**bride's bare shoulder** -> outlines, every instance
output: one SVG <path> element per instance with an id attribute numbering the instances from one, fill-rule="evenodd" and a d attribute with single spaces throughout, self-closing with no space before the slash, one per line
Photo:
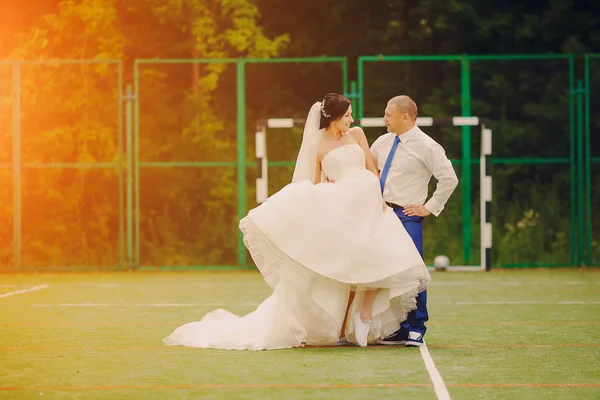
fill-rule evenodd
<path id="1" fill-rule="evenodd" d="M 348 133 L 356 142 L 357 143 L 362 145 L 366 143 L 367 143 L 367 139 L 365 133 L 361 127 L 351 127 L 353 128 L 349 129 Z"/>
<path id="2" fill-rule="evenodd" d="M 365 138 L 366 138 L 366 136 L 362 128 L 357 126 L 355 127 L 353 127 L 348 130 L 348 134 L 349 134 L 358 141 L 360 141 Z"/>

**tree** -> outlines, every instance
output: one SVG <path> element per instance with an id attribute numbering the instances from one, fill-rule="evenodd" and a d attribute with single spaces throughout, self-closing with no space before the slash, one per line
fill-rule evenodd
<path id="1" fill-rule="evenodd" d="M 150 42 L 157 56 L 186 56 L 192 54 L 202 57 L 273 56 L 286 44 L 286 36 L 268 39 L 257 24 L 258 9 L 248 0 L 216 0 L 212 2 L 170 1 L 63 0 L 57 13 L 44 16 L 39 23 L 22 35 L 12 57 L 24 59 L 128 59 L 145 55 L 138 50 Z M 116 69 L 104 64 L 88 64 L 84 62 L 72 65 L 22 66 L 22 158 L 24 163 L 73 162 L 90 163 L 119 161 L 117 109 L 120 105 Z M 117 265 L 119 221 L 117 169 L 77 169 L 27 170 L 23 179 L 23 222 L 24 264 L 28 266 L 67 265 Z M 176 170 L 167 170 L 163 177 L 142 173 L 141 223 L 142 261 L 148 264 L 227 263 L 232 255 L 212 252 L 215 243 L 230 241 L 235 215 L 220 205 L 230 202 L 231 186 L 226 177 L 201 172 L 194 177 Z M 214 155 L 215 150 L 227 153 L 236 145 L 216 136 L 229 126 L 217 117 L 214 93 L 224 69 L 222 65 L 211 65 L 187 75 L 169 75 L 155 67 L 140 70 L 140 89 L 141 97 L 141 160 L 200 159 Z M 132 74 L 130 68 L 126 73 L 126 80 Z M 143 30 L 136 29 L 143 20 Z"/>
<path id="2" fill-rule="evenodd" d="M 18 4 L 10 0 L 0 21 L 42 19 L 19 37 L 12 58 L 41 59 L 61 58 L 84 59 L 122 59 L 125 84 L 134 82 L 134 58 L 201 58 L 346 56 L 350 61 L 350 79 L 357 79 L 356 56 L 387 54 L 440 54 L 579 53 L 600 51 L 600 32 L 598 28 L 599 2 L 546 0 L 537 4 L 508 0 L 492 3 L 479 0 L 390 0 L 384 3 L 356 0 L 327 4 L 314 0 L 290 3 L 277 0 L 62 0 L 58 8 L 49 0 Z M 141 64 L 139 69 L 140 161 L 234 161 L 236 157 L 236 74 L 231 64 Z M 23 162 L 118 162 L 118 94 L 116 69 L 107 65 L 22 66 L 22 108 Z M 234 264 L 236 232 L 236 171 L 232 168 L 141 168 L 141 260 L 144 265 Z M 117 169 L 24 170 L 24 239 L 26 264 L 112 265 L 116 263 L 118 227 Z M 470 64 L 472 112 L 494 120 L 494 157 L 568 157 L 569 106 L 568 61 L 475 61 Z M 568 261 L 570 249 L 568 242 L 570 178 L 567 165 L 557 164 L 494 164 L 494 245 L 498 262 L 531 261 Z M 402 63 L 369 63 L 365 69 L 365 116 L 380 116 L 387 98 L 399 93 L 410 93 L 419 105 L 421 115 L 443 117 L 461 114 L 461 79 L 459 62 L 410 62 Z M 330 91 L 342 91 L 339 66 L 312 65 L 246 65 L 246 132 L 253 132 L 255 120 L 266 117 L 304 117 L 311 104 Z M 460 263 L 462 249 L 454 234 L 461 223 L 461 193 L 458 189 L 442 218 L 430 220 L 425 247 L 430 258 L 441 252 Z M 292 133 L 269 136 L 270 160 L 295 160 L 301 132 L 293 129 Z M 0 108 L 0 164 L 10 162 L 10 98 L 4 97 Z M 443 144 L 452 159 L 461 157 L 461 131 L 454 128 L 426 131 Z M 291 167 L 270 170 L 271 192 L 289 182 Z M 0 66 L 0 93 L 9 92 L 10 68 Z M 16 25 L 0 24 L 0 38 L 20 30 Z M 13 229 L 8 222 L 0 227 L 0 238 L 10 238 Z M 10 185 L 10 170 L 0 170 L 0 181 Z M 473 205 L 475 225 L 478 217 L 475 183 Z M 1 212 L 9 222 L 13 211 L 5 207 Z M 7 251 L 0 253 L 0 262 L 10 263 Z M 0 198 L 5 205 L 13 196 L 7 191 Z M 366 132 L 372 141 L 381 131 L 371 130 Z M 248 140 L 247 157 L 252 158 L 252 140 Z M 5 40 L 0 55 L 8 53 Z"/>
<path id="3" fill-rule="evenodd" d="M 267 33 L 289 32 L 292 40 L 283 55 L 288 56 L 340 55 L 349 56 L 351 66 L 359 55 L 565 53 L 578 53 L 600 51 L 600 31 L 596 28 L 600 7 L 599 2 L 550 0 L 535 4 L 509 0 L 493 3 L 479 1 L 393 0 L 373 6 L 369 1 L 357 0 L 329 5 L 312 0 L 291 4 L 270 0 L 258 0 L 260 7 L 266 10 L 263 24 Z M 494 119 L 494 157 L 568 157 L 569 101 L 568 61 L 480 61 L 471 63 L 472 113 Z M 571 201 L 568 165 L 511 165 L 494 165 L 494 198 L 495 254 L 497 262 L 569 262 L 569 214 L 565 209 Z M 416 99 L 422 116 L 444 117 L 461 114 L 460 82 L 460 65 L 456 62 L 407 62 L 403 63 L 369 63 L 365 70 L 365 116 L 378 116 L 388 98 L 399 93 L 408 93 Z M 431 220 L 427 229 L 436 234 L 425 236 L 428 260 L 440 253 L 448 254 L 454 262 L 462 262 L 462 248 L 456 245 L 453 233 L 461 224 L 460 206 L 461 194 L 458 188 L 444 214 L 444 218 Z M 427 131 L 445 146 L 450 157 L 459 158 L 461 154 L 461 131 L 454 128 Z M 478 222 L 477 189 L 475 185 L 473 202 L 474 224 Z M 511 234 L 512 227 L 526 230 L 527 245 L 523 246 L 523 236 Z M 292 85 L 287 89 L 289 98 L 302 91 Z M 370 141 L 381 131 L 367 131 Z M 351 71 L 351 77 L 356 77 L 356 71 Z M 479 142 L 474 134 L 474 146 Z"/>

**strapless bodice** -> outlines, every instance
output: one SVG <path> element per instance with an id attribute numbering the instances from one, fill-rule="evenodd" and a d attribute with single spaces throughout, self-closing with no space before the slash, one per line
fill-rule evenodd
<path id="1" fill-rule="evenodd" d="M 348 144 L 333 149 L 326 154 L 322 161 L 322 167 L 323 171 L 328 178 L 333 181 L 339 180 L 346 175 L 354 172 L 366 170 L 366 163 L 364 151 L 358 144 Z"/>

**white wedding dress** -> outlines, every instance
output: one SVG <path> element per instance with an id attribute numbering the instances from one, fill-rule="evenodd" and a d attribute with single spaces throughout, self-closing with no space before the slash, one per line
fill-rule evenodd
<path id="1" fill-rule="evenodd" d="M 395 332 L 410 310 L 416 308 L 416 294 L 426 288 L 431 278 L 423 261 L 404 227 L 391 209 L 384 210 L 378 177 L 366 169 L 364 152 L 358 144 L 339 146 L 328 153 L 322 161 L 323 172 L 335 183 L 314 184 L 308 181 L 289 184 L 239 221 L 245 243 L 266 282 L 275 291 L 254 311 L 241 317 L 222 309 L 211 312 L 200 321 L 184 324 L 163 340 L 164 344 L 206 348 L 259 350 L 291 348 L 305 345 L 329 345 L 336 342 L 343 322 L 350 291 L 356 289 L 357 294 L 348 316 L 358 312 L 362 289 L 379 288 L 373 307 L 373 316 L 368 341 L 372 343 Z M 355 342 L 353 318 L 348 317 L 345 334 L 348 340 Z"/>

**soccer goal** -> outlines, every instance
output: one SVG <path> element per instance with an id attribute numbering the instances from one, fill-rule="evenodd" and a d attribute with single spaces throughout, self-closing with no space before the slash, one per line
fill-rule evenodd
<path id="1" fill-rule="evenodd" d="M 481 250 L 479 266 L 453 266 L 447 265 L 447 259 L 442 256 L 436 257 L 434 268 L 452 271 L 491 271 L 492 226 L 491 221 L 492 184 L 491 170 L 492 131 L 485 125 L 489 126 L 489 120 L 477 117 L 458 117 L 445 118 L 417 117 L 416 126 L 452 126 L 461 127 L 466 126 L 479 127 L 481 138 L 480 161 L 480 232 Z M 256 154 L 258 169 L 258 176 L 256 180 L 256 201 L 260 204 L 266 201 L 269 195 L 268 190 L 268 163 L 266 139 L 268 131 L 274 129 L 289 129 L 295 127 L 304 127 L 305 119 L 283 118 L 260 119 L 257 123 L 256 139 Z M 385 125 L 382 118 L 362 118 L 359 125 L 364 128 L 377 127 L 384 127 Z"/>

